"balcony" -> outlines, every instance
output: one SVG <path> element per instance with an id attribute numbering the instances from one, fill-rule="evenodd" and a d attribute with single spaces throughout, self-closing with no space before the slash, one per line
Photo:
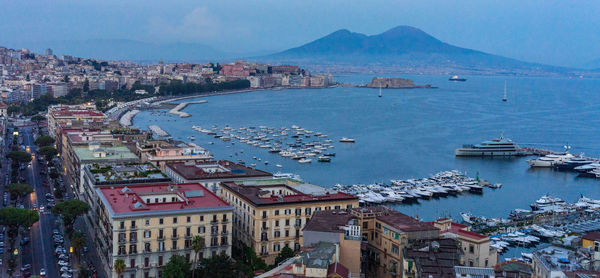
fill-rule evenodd
<path id="1" fill-rule="evenodd" d="M 134 231 L 138 230 L 139 227 L 137 226 L 132 226 L 131 225 L 130 230 Z"/>
<path id="2" fill-rule="evenodd" d="M 218 225 L 219 223 L 219 221 L 217 220 L 211 220 L 210 223 L 212 225 Z"/>
<path id="3" fill-rule="evenodd" d="M 222 219 L 221 223 L 224 224 L 225 224 L 229 223 L 229 219 Z"/>
<path id="4" fill-rule="evenodd" d="M 261 230 L 265 231 L 269 229 L 269 227 L 265 226 L 263 226 L 262 225 Z"/>
<path id="5" fill-rule="evenodd" d="M 165 237 L 163 236 L 159 236 L 157 239 L 157 240 L 162 241 L 166 240 L 165 239 Z"/>
<path id="6" fill-rule="evenodd" d="M 268 240 L 269 242 L 268 237 L 265 237 L 261 238 L 261 241 L 264 242 L 268 242 Z"/>
<path id="7" fill-rule="evenodd" d="M 178 235 L 172 235 L 171 239 L 174 240 L 175 240 L 179 239 Z"/>
<path id="8" fill-rule="evenodd" d="M 129 240 L 129 243 L 137 243 L 137 238 L 133 238 Z"/>
<path id="9" fill-rule="evenodd" d="M 125 244 L 127 242 L 126 238 L 119 238 L 118 241 L 118 243 L 123 244 Z"/>
<path id="10" fill-rule="evenodd" d="M 192 237 L 192 235 L 190 234 L 186 234 L 185 237 L 185 239 L 191 239 Z"/>

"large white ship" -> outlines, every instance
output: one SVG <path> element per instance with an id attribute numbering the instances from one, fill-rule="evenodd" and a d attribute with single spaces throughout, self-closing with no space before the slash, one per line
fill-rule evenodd
<path id="1" fill-rule="evenodd" d="M 515 143 L 509 139 L 505 138 L 501 135 L 499 139 L 485 141 L 480 144 L 472 145 L 463 145 L 463 147 L 455 150 L 455 155 L 458 156 L 521 156 L 527 154 Z"/>

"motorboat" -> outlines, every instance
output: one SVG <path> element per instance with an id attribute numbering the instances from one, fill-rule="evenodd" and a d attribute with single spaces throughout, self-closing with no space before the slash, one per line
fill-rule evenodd
<path id="1" fill-rule="evenodd" d="M 554 167 L 558 170 L 565 171 L 569 171 L 573 170 L 577 167 L 586 165 L 594 163 L 594 161 L 586 158 L 581 155 L 582 156 L 572 158 L 561 163 L 555 164 Z"/>
<path id="2" fill-rule="evenodd" d="M 344 137 L 340 139 L 339 142 L 344 143 L 355 143 L 355 139 Z"/>
<path id="3" fill-rule="evenodd" d="M 553 167 L 558 164 L 564 163 L 564 162 L 572 159 L 576 157 L 575 156 L 569 153 L 570 146 L 566 145 L 565 147 L 564 145 L 565 150 L 563 153 L 559 154 L 551 154 L 535 159 L 527 160 L 527 163 L 532 167 Z"/>
<path id="4" fill-rule="evenodd" d="M 313 160 L 311 159 L 303 158 L 297 161 L 302 164 L 304 164 L 309 163 Z"/>

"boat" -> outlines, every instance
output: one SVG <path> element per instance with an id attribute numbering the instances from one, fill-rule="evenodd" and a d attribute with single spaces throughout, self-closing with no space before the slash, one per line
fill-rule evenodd
<path id="1" fill-rule="evenodd" d="M 563 163 L 568 160 L 575 158 L 575 156 L 569 153 L 570 145 L 566 145 L 564 146 L 565 150 L 563 153 L 559 154 L 551 154 L 541 157 L 534 159 L 527 160 L 527 163 L 532 167 L 554 167 L 555 165 Z"/>
<path id="2" fill-rule="evenodd" d="M 381 99 L 382 95 L 382 89 L 380 85 L 379 89 L 379 93 L 378 97 L 380 97 Z"/>
<path id="3" fill-rule="evenodd" d="M 313 160 L 311 159 L 303 158 L 297 161 L 302 164 L 309 163 Z"/>
<path id="4" fill-rule="evenodd" d="M 507 100 L 507 95 L 506 86 L 506 82 L 505 80 L 504 87 L 504 94 L 502 100 L 502 101 L 506 102 Z"/>
<path id="5" fill-rule="evenodd" d="M 319 162 L 331 162 L 331 158 L 328 156 L 322 155 L 324 156 L 319 156 L 318 159 Z"/>
<path id="6" fill-rule="evenodd" d="M 339 142 L 344 143 L 355 143 L 355 139 L 344 137 L 340 139 Z"/>
<path id="7" fill-rule="evenodd" d="M 449 81 L 459 81 L 463 82 L 467 80 L 464 78 L 460 78 L 459 76 L 455 75 L 451 77 L 450 76 Z"/>
<path id="8" fill-rule="evenodd" d="M 455 150 L 455 155 L 458 156 L 522 156 L 527 155 L 516 143 L 507 138 L 504 138 L 502 134 L 498 139 L 487 141 L 482 142 L 481 144 L 471 145 L 463 145 L 463 147 Z"/>
<path id="9" fill-rule="evenodd" d="M 562 199 L 545 195 L 539 199 L 535 201 L 536 202 L 530 205 L 530 206 L 534 211 L 537 210 L 543 210 L 544 208 L 553 207 L 559 205 L 563 205 L 566 203 Z"/>
<path id="10" fill-rule="evenodd" d="M 280 168 L 284 167 L 280 164 L 276 164 L 276 167 Z"/>
<path id="11" fill-rule="evenodd" d="M 461 216 L 463 220 L 463 222 L 470 224 L 473 224 L 472 215 L 470 212 L 468 213 L 460 213 Z"/>
<path id="12" fill-rule="evenodd" d="M 562 162 L 564 163 L 559 163 L 554 165 L 555 169 L 562 171 L 569 171 L 573 170 L 577 167 L 586 165 L 594 163 L 594 161 L 586 158 L 581 155 L 582 156 L 572 158 L 572 159 Z"/>
<path id="13" fill-rule="evenodd" d="M 325 156 L 334 157 L 336 156 L 336 153 L 324 153 L 323 155 Z"/>

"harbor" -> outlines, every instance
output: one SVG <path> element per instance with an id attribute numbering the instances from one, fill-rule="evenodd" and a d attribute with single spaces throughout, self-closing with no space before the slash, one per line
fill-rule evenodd
<path id="1" fill-rule="evenodd" d="M 172 109 L 169 112 L 169 113 L 177 115 L 182 118 L 190 117 L 190 114 L 181 111 L 189 105 L 192 104 L 198 104 L 207 103 L 207 100 L 199 100 L 197 101 L 187 102 L 183 102 L 178 104 Z"/>

